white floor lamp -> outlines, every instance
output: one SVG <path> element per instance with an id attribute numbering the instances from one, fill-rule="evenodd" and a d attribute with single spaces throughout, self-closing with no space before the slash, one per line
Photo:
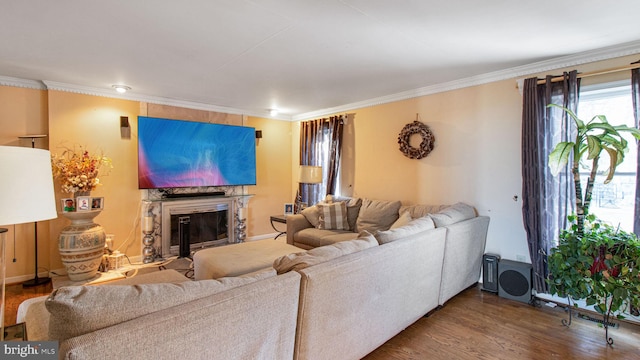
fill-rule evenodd
<path id="1" fill-rule="evenodd" d="M 50 152 L 46 150 L 29 148 L 6 146 L 0 146 L 0 226 L 12 225 L 53 219 L 57 217 L 52 173 Z M 5 241 L 7 229 L 3 229 L 0 234 L 0 341 L 4 340 L 4 308 L 6 264 L 5 253 Z"/>

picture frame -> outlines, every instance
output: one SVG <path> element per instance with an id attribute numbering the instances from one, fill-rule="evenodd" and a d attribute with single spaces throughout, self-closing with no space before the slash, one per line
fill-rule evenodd
<path id="1" fill-rule="evenodd" d="M 90 211 L 91 209 L 91 197 L 87 196 L 79 196 L 81 197 L 76 197 L 76 211 Z"/>
<path id="2" fill-rule="evenodd" d="M 66 213 L 71 212 L 75 212 L 76 210 L 76 203 L 74 198 L 65 198 L 61 199 L 62 208 L 62 212 Z"/>
<path id="3" fill-rule="evenodd" d="M 104 207 L 104 198 L 102 197 L 92 197 L 91 200 L 91 210 L 102 210 Z"/>
<path id="4" fill-rule="evenodd" d="M 294 213 L 294 207 L 293 203 L 285 203 L 284 206 L 284 214 L 285 216 L 289 215 L 293 215 Z"/>

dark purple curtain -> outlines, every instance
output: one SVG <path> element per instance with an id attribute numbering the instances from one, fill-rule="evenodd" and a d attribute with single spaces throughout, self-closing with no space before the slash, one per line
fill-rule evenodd
<path id="1" fill-rule="evenodd" d="M 640 69 L 632 69 L 631 73 L 632 75 L 632 92 L 633 110 L 635 121 L 635 126 L 640 129 Z M 640 181 L 637 179 L 640 179 L 640 142 L 636 141 L 638 151 L 637 158 L 636 183 L 635 205 L 634 218 L 634 233 L 640 237 Z"/>
<path id="2" fill-rule="evenodd" d="M 327 194 L 335 194 L 338 187 L 338 182 L 344 121 L 343 115 L 326 118 L 302 122 L 300 126 L 300 165 L 322 166 L 323 172 L 323 184 L 299 184 L 298 196 L 298 200 L 307 204 L 312 205 L 324 199 Z"/>
<path id="3" fill-rule="evenodd" d="M 576 70 L 563 75 L 562 81 L 553 82 L 550 75 L 543 84 L 538 84 L 538 78 L 527 78 L 524 83 L 522 123 L 522 173 L 523 221 L 534 272 L 533 287 L 539 293 L 548 292 L 548 286 L 545 280 L 548 276 L 547 255 L 552 247 L 556 244 L 559 231 L 567 226 L 567 215 L 574 211 L 574 203 L 573 184 L 569 167 L 555 177 L 550 174 L 547 157 L 558 142 L 575 138 L 573 123 L 564 112 L 557 108 L 547 108 L 548 104 L 558 104 L 577 112 L 579 81 Z"/>

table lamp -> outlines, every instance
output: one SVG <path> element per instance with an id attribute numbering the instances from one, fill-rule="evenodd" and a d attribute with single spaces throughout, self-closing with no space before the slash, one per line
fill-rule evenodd
<path id="1" fill-rule="evenodd" d="M 50 151 L 32 148 L 5 146 L 0 146 L 0 226 L 12 225 L 52 219 L 57 217 L 52 172 Z M 5 256 L 5 241 L 7 229 L 1 229 L 0 235 L 0 341 L 4 340 L 4 308 L 6 267 Z"/>
<path id="2" fill-rule="evenodd" d="M 322 167 L 320 166 L 301 165 L 299 169 L 299 184 L 313 184 L 322 183 L 323 177 L 322 171 Z M 296 213 L 298 213 L 302 210 L 301 208 L 302 203 L 300 194 L 298 193 L 296 196 Z M 306 204 L 310 206 L 314 204 L 312 204 Z"/>

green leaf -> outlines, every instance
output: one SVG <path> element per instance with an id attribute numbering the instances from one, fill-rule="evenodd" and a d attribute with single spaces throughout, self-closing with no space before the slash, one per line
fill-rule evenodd
<path id="1" fill-rule="evenodd" d="M 549 156 L 549 167 L 552 175 L 556 175 L 564 168 L 565 168 L 568 162 L 569 156 L 575 144 L 572 142 L 559 142 Z"/>
<path id="2" fill-rule="evenodd" d="M 588 135 L 587 137 L 588 153 L 587 159 L 590 160 L 597 158 L 600 154 L 602 150 L 602 148 L 600 144 L 600 139 L 597 137 L 592 135 Z"/>

